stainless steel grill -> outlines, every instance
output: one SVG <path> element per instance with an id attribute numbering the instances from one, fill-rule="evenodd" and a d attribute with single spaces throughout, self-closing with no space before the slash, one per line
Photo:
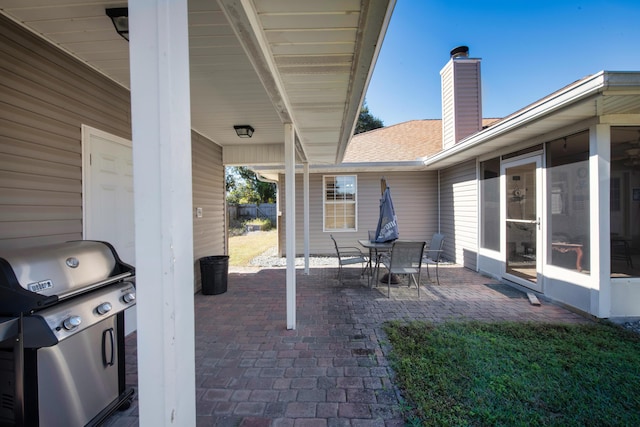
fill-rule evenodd
<path id="1" fill-rule="evenodd" d="M 135 304 L 135 271 L 133 267 L 121 261 L 113 247 L 106 242 L 88 241 L 74 241 L 38 248 L 0 253 L 0 425 L 33 426 L 75 426 L 98 425 L 117 409 L 129 405 L 133 397 L 133 390 L 125 388 L 124 353 L 124 311 Z"/>

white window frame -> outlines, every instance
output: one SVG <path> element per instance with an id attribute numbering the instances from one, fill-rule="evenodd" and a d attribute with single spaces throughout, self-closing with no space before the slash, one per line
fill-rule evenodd
<path id="1" fill-rule="evenodd" d="M 322 183 L 323 183 L 322 199 L 323 215 L 322 217 L 323 221 L 323 232 L 358 232 L 358 190 L 357 175 L 353 174 L 333 174 L 331 175 L 323 175 Z M 335 182 L 335 177 L 353 177 L 355 189 L 354 190 L 354 228 L 327 228 L 326 223 L 326 210 L 327 204 L 331 203 L 326 199 L 327 191 L 327 180 L 331 179 Z"/>

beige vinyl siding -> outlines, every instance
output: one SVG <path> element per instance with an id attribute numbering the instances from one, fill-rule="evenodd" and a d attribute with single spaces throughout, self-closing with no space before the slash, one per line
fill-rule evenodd
<path id="1" fill-rule="evenodd" d="M 192 163 L 193 185 L 193 206 L 194 210 L 193 229 L 195 269 L 194 273 L 196 290 L 201 288 L 200 272 L 198 260 L 203 256 L 222 255 L 227 254 L 225 232 L 225 207 L 224 168 L 222 164 L 222 148 L 199 134 L 192 132 Z M 195 217 L 195 209 L 198 207 L 202 208 L 203 212 L 202 218 Z"/>
<path id="2" fill-rule="evenodd" d="M 453 75 L 453 63 L 450 61 L 441 72 L 442 108 L 442 130 L 443 148 L 445 149 L 454 145 L 456 141 L 455 138 L 455 113 Z"/>
<path id="3" fill-rule="evenodd" d="M 466 137 L 481 130 L 482 126 L 481 95 L 480 59 L 451 59 L 441 71 L 443 132 L 443 148 L 449 148 Z"/>
<path id="4" fill-rule="evenodd" d="M 401 239 L 430 241 L 431 237 L 437 230 L 437 172 L 386 172 L 384 173 L 329 173 L 325 175 L 357 175 L 357 184 L 358 228 L 356 232 L 323 232 L 323 186 L 322 177 L 326 174 L 310 174 L 309 184 L 310 210 L 310 254 L 315 255 L 335 255 L 335 250 L 328 234 L 333 234 L 339 244 L 349 246 L 358 246 L 357 239 L 368 238 L 368 230 L 375 230 L 379 217 L 380 180 L 383 175 L 390 187 L 398 222 Z M 303 194 L 303 175 L 296 174 L 296 253 L 301 256 L 304 251 Z M 284 211 L 284 176 L 281 176 L 278 190 L 281 198 L 280 207 L 283 213 L 279 235 L 280 254 L 284 253 L 285 242 Z"/>
<path id="5" fill-rule="evenodd" d="M 456 109 L 455 114 L 455 137 L 457 142 L 468 136 L 481 130 L 482 126 L 481 102 L 480 69 L 480 62 L 469 62 L 465 61 L 456 63 L 455 74 L 455 90 L 454 88 Z"/>
<path id="6" fill-rule="evenodd" d="M 0 81 L 0 213 L 0 249 L 27 247 L 82 238 L 82 186 L 81 125 L 85 124 L 130 139 L 129 92 L 0 15 L 0 72 L 3 77 Z"/>
<path id="7" fill-rule="evenodd" d="M 441 207 L 441 231 L 445 236 L 444 257 L 468 268 L 475 270 L 477 261 L 477 231 L 478 211 L 476 162 L 473 160 L 444 170 L 440 171 Z"/>
<path id="8" fill-rule="evenodd" d="M 0 250 L 28 247 L 82 238 L 82 152 L 81 128 L 83 124 L 131 140 L 130 105 L 129 91 L 33 35 L 0 15 L 0 72 L 3 77 L 0 81 Z M 197 259 L 202 256 L 226 253 L 224 201 L 224 172 L 221 147 L 192 131 L 193 206 L 203 207 L 203 218 L 194 218 L 194 264 L 197 271 L 195 288 L 199 288 L 199 275 Z"/>

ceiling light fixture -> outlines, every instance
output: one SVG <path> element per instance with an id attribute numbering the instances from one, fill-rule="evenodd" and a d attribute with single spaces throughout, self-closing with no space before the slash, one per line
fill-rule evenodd
<path id="1" fill-rule="evenodd" d="M 234 125 L 234 128 L 238 137 L 243 138 L 251 138 L 254 132 L 254 128 L 252 126 L 248 125 Z"/>
<path id="2" fill-rule="evenodd" d="M 126 40 L 129 41 L 128 7 L 121 7 L 119 8 L 111 8 L 105 9 L 106 15 L 110 17 L 117 32 L 121 36 Z"/>

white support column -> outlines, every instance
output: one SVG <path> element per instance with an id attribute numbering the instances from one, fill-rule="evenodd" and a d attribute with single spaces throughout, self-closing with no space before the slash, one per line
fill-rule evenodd
<path id="1" fill-rule="evenodd" d="M 304 271 L 306 275 L 309 275 L 309 254 L 310 250 L 309 246 L 310 232 L 309 227 L 310 223 L 309 200 L 309 166 L 308 162 L 304 162 L 303 179 L 304 203 L 304 249 L 305 267 Z"/>
<path id="2" fill-rule="evenodd" d="M 295 202 L 295 131 L 292 124 L 284 124 L 285 170 L 285 174 L 286 200 L 285 204 L 286 216 L 285 220 L 286 236 L 286 307 L 287 329 L 296 329 L 296 280 L 295 259 L 296 255 L 295 234 L 296 223 Z"/>
<path id="3" fill-rule="evenodd" d="M 187 0 L 137 0 L 129 2 L 131 93 L 134 172 L 138 353 L 139 413 L 141 426 L 196 426 L 195 405 L 195 391 L 193 267 L 192 191 Z"/>
<path id="4" fill-rule="evenodd" d="M 592 126 L 589 131 L 590 151 L 589 161 L 590 207 L 590 269 L 595 288 L 591 303 L 591 312 L 601 318 L 610 318 L 611 303 L 610 252 L 610 205 L 609 201 L 610 191 L 609 185 L 610 181 L 610 125 L 601 124 Z"/>

